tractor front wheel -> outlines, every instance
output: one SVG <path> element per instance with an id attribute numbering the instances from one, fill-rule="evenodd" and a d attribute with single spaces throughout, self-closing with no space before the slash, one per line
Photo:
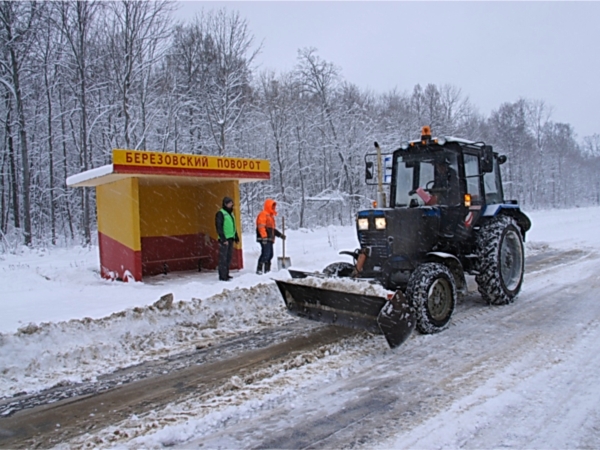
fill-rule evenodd
<path id="1" fill-rule="evenodd" d="M 417 267 L 409 279 L 406 294 L 415 311 L 417 319 L 416 327 L 421 333 L 430 334 L 440 332 L 448 326 L 450 320 L 456 304 L 456 287 L 453 275 L 445 265 L 438 263 L 426 263 Z"/>

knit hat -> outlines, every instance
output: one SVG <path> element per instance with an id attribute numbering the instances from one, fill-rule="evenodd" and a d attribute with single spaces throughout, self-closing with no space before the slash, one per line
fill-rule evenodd
<path id="1" fill-rule="evenodd" d="M 222 205 L 224 207 L 229 203 L 233 203 L 233 201 L 229 196 L 228 198 L 227 196 L 223 198 Z"/>

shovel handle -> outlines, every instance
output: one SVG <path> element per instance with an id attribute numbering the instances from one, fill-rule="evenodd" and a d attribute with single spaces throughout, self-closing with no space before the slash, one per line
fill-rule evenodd
<path id="1" fill-rule="evenodd" d="M 282 253 L 283 259 L 285 262 L 285 239 L 282 239 Z M 285 219 L 286 218 L 282 217 L 282 232 L 285 236 Z"/>

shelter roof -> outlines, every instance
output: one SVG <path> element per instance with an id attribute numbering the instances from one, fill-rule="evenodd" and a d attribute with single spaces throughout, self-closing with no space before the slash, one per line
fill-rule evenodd
<path id="1" fill-rule="evenodd" d="M 114 149 L 112 153 L 113 163 L 68 177 L 66 181 L 67 185 L 73 187 L 93 187 L 132 177 L 140 178 L 150 183 L 173 182 L 191 184 L 200 184 L 212 181 L 237 180 L 242 183 L 270 179 L 270 164 L 268 160 L 203 155 L 181 154 L 145 151 Z"/>

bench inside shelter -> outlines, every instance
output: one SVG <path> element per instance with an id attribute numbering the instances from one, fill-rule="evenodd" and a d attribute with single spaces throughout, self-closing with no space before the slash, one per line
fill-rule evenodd
<path id="1" fill-rule="evenodd" d="M 202 271 L 203 265 L 206 269 L 214 267 L 213 249 L 209 249 L 203 244 L 204 236 L 200 234 L 195 235 L 183 236 L 142 237 L 142 271 L 143 275 L 148 275 L 167 274 L 174 271 Z"/>

